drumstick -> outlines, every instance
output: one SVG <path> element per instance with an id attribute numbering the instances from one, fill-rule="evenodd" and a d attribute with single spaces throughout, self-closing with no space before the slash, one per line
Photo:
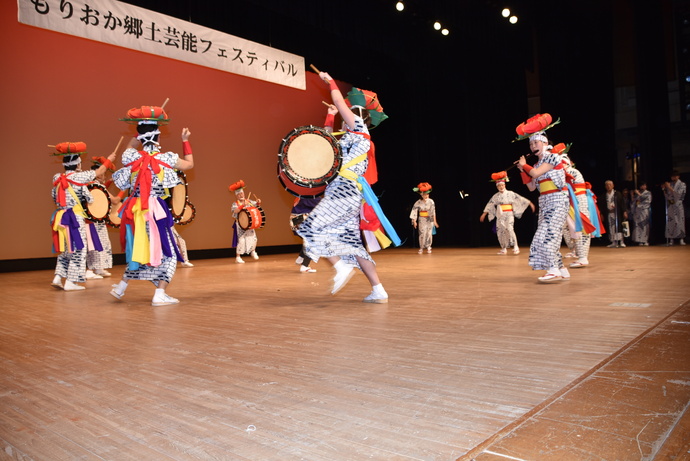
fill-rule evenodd
<path id="1" fill-rule="evenodd" d="M 165 105 L 168 103 L 169 99 L 170 98 L 166 98 L 166 99 L 162 105 L 161 104 L 161 109 L 164 109 Z"/>
<path id="2" fill-rule="evenodd" d="M 312 64 L 310 64 L 310 66 L 314 72 L 316 72 L 318 74 L 321 72 Z"/>
<path id="3" fill-rule="evenodd" d="M 113 150 L 113 154 L 116 154 L 124 138 L 122 135 L 114 151 Z"/>

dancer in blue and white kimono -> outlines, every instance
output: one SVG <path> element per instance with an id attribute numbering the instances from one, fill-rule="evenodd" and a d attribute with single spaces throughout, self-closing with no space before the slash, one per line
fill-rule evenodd
<path id="1" fill-rule="evenodd" d="M 339 140 L 343 155 L 340 173 L 326 188 L 322 199 L 300 226 L 296 233 L 304 240 L 304 252 L 316 263 L 322 256 L 334 265 L 336 272 L 331 294 L 335 294 L 343 288 L 355 273 L 355 268 L 360 268 L 372 286 L 372 291 L 363 301 L 369 303 L 388 303 L 388 295 L 380 281 L 374 261 L 362 243 L 360 224 L 363 194 L 359 187 L 358 178 L 365 173 L 368 163 L 367 155 L 371 145 L 369 132 L 365 121 L 369 115 L 363 107 L 349 107 L 337 85 L 328 73 L 322 72 L 318 75 L 329 85 L 332 100 L 347 127 L 347 131 Z"/>

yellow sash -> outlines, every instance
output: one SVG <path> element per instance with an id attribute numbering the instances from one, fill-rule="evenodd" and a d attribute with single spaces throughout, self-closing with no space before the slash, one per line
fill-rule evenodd
<path id="1" fill-rule="evenodd" d="M 505 212 L 512 212 L 513 210 L 512 204 L 501 204 L 500 206 L 502 211 Z"/>
<path id="2" fill-rule="evenodd" d="M 367 158 L 367 154 L 365 153 L 353 159 L 349 162 L 341 167 L 339 171 L 339 175 L 345 178 L 356 182 L 359 189 L 361 190 L 361 185 L 357 181 L 357 177 L 360 176 L 347 168 L 349 168 L 363 161 Z"/>
<path id="3" fill-rule="evenodd" d="M 539 182 L 539 190 L 541 194 L 552 192 L 559 190 L 556 186 L 552 180 L 546 180 Z"/>

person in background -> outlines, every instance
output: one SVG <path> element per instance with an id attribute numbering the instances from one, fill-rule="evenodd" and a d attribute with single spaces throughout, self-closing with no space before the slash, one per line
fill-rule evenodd
<path id="1" fill-rule="evenodd" d="M 686 184 L 680 180 L 680 173 L 675 169 L 670 176 L 670 182 L 665 182 L 662 186 L 666 203 L 666 212 L 667 214 L 665 234 L 668 246 L 673 246 L 673 239 L 677 239 L 680 245 L 685 245 L 685 219 L 684 206 L 683 202 L 686 194 Z"/>
<path id="2" fill-rule="evenodd" d="M 238 221 L 239 212 L 248 207 L 257 207 L 261 205 L 260 199 L 254 200 L 249 200 L 245 194 L 245 184 L 243 179 L 229 186 L 229 190 L 235 193 L 236 199 L 232 204 L 231 211 L 235 222 L 233 225 L 233 245 L 236 249 L 236 263 L 241 264 L 245 263 L 241 256 L 249 253 L 254 260 L 258 260 L 259 257 L 256 251 L 258 240 L 255 228 L 244 229 L 239 225 Z"/>
<path id="3" fill-rule="evenodd" d="M 82 203 L 91 203 L 93 199 L 87 186 L 95 180 L 97 176 L 105 175 L 106 166 L 102 165 L 96 170 L 81 171 L 81 155 L 86 153 L 86 144 L 82 142 L 64 142 L 55 146 L 57 152 L 53 155 L 63 156 L 64 173 L 58 173 L 53 178 L 52 197 L 57 207 L 51 219 L 51 225 L 53 232 L 53 250 L 58 253 L 54 278 L 51 283 L 53 287 L 67 291 L 78 291 L 86 289 L 83 285 L 77 285 L 86 281 L 87 227 L 85 223 L 86 213 Z M 116 157 L 116 153 L 112 153 L 107 160 L 111 166 Z M 64 286 L 61 279 L 65 279 Z"/>
<path id="4" fill-rule="evenodd" d="M 506 184 L 508 181 L 507 171 L 492 174 L 491 180 L 495 182 L 498 192 L 494 194 L 486 205 L 480 218 L 480 222 L 484 222 L 487 215 L 490 221 L 496 218 L 496 233 L 501 249 L 497 254 L 506 256 L 508 247 L 512 247 L 513 254 L 518 255 L 520 252 L 514 228 L 515 217 L 519 219 L 528 207 L 535 213 L 535 205 L 529 200 L 506 188 Z"/>
<path id="5" fill-rule="evenodd" d="M 632 235 L 633 242 L 637 242 L 639 246 L 648 246 L 650 232 L 652 193 L 648 190 L 646 182 L 640 182 L 638 189 L 631 190 L 631 212 L 634 225 Z"/>
<path id="6" fill-rule="evenodd" d="M 293 203 L 290 216 L 290 227 L 294 234 L 298 236 L 297 231 L 302 222 L 306 219 L 315 206 L 320 202 L 321 197 L 316 197 L 312 198 L 308 197 L 296 197 Z M 300 265 L 300 273 L 313 273 L 317 270 L 309 267 L 312 260 L 305 252 L 303 244 L 298 257 L 295 261 L 296 264 Z"/>
<path id="7" fill-rule="evenodd" d="M 410 215 L 412 225 L 418 232 L 419 248 L 418 253 L 422 254 L 425 248 L 429 254 L 432 253 L 432 245 L 434 230 L 439 227 L 436 214 L 435 203 L 430 197 L 432 190 L 432 186 L 428 183 L 424 182 L 417 185 L 412 191 L 419 193 L 420 197 L 413 205 Z"/>
<path id="8" fill-rule="evenodd" d="M 622 193 L 614 189 L 614 184 L 612 180 L 606 180 L 605 185 L 606 191 L 605 210 L 607 218 L 607 229 L 610 241 L 609 248 L 622 248 L 626 247 L 623 238 L 623 223 L 627 218 L 627 212 L 625 208 L 625 202 Z"/>

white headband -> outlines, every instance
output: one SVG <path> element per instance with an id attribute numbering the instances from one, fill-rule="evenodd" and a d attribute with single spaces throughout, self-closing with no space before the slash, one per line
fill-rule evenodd
<path id="1" fill-rule="evenodd" d="M 530 141 L 535 140 L 536 140 L 548 143 L 548 138 L 545 136 L 543 131 L 539 131 L 541 132 L 537 132 L 531 135 L 529 138 Z"/>
<path id="2" fill-rule="evenodd" d="M 71 161 L 67 162 L 66 163 L 63 159 L 63 166 L 67 167 L 68 166 L 73 166 L 81 164 L 81 157 L 77 156 L 76 159 L 72 159 Z"/>

